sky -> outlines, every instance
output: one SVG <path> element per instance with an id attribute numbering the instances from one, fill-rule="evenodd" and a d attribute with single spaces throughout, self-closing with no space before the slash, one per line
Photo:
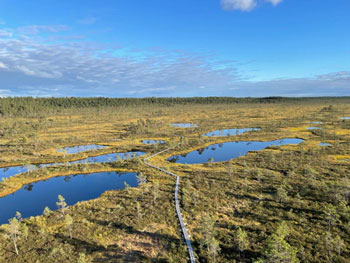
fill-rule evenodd
<path id="1" fill-rule="evenodd" d="M 287 96 L 291 97 L 310 96 L 350 96 L 350 0 L 154 0 L 62 0 L 58 1 L 46 0 L 0 0 L 0 97 L 13 96 L 55 97 L 72 96 L 88 97 L 93 96 L 116 97 L 153 97 L 225 96 L 244 97 Z"/>

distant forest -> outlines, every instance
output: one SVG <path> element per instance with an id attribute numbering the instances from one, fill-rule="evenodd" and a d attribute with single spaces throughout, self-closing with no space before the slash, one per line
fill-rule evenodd
<path id="1" fill-rule="evenodd" d="M 158 98 L 154 97 L 146 98 L 109 98 L 99 97 L 87 98 L 73 97 L 51 98 L 16 97 L 15 97 L 8 97 L 4 98 L 0 98 L 0 116 L 17 117 L 23 117 L 36 116 L 41 113 L 59 113 L 66 109 L 89 108 L 106 108 L 115 107 L 138 106 L 156 105 L 163 106 L 167 106 L 193 104 L 228 104 L 251 103 L 255 104 L 276 103 L 299 103 L 303 102 L 314 103 L 327 103 L 331 104 L 342 103 L 350 103 L 350 97 L 301 97 L 297 98 L 277 97 L 251 98 L 219 97 L 190 97 L 186 98 L 180 97 Z"/>

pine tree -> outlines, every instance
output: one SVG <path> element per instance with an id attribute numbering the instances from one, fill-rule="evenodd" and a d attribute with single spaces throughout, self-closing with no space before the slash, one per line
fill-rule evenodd
<path id="1" fill-rule="evenodd" d="M 327 220 L 328 226 L 328 231 L 332 230 L 331 229 L 331 226 L 339 220 L 339 216 L 337 212 L 336 207 L 331 204 L 328 204 L 328 203 L 324 206 L 323 210 L 325 217 L 326 222 Z"/>
<path id="2" fill-rule="evenodd" d="M 205 214 L 202 218 L 201 222 L 200 231 L 202 235 L 202 238 L 200 242 L 202 247 L 206 247 L 208 252 L 209 252 L 210 248 L 210 244 L 215 235 L 214 225 L 215 225 L 216 220 L 209 215 L 207 214 Z"/>
<path id="3" fill-rule="evenodd" d="M 65 199 L 62 195 L 58 195 L 58 200 L 60 201 L 56 202 L 56 204 L 58 208 L 62 214 L 63 217 L 65 215 L 65 211 L 67 207 L 67 202 L 66 204 Z"/>
<path id="4" fill-rule="evenodd" d="M 74 221 L 72 217 L 68 214 L 66 215 L 65 216 L 65 228 L 69 231 L 69 235 L 71 239 L 72 237 L 72 228 Z"/>
<path id="5" fill-rule="evenodd" d="M 291 246 L 284 238 L 289 235 L 289 228 L 285 222 L 281 222 L 274 233 L 267 239 L 265 250 L 263 252 L 264 257 L 255 262 L 256 263 L 298 263 L 300 262 L 297 256 L 297 249 Z"/>
<path id="6" fill-rule="evenodd" d="M 216 259 L 218 254 L 220 250 L 219 243 L 213 236 L 210 240 L 210 243 L 208 245 L 209 253 L 211 260 L 212 263 L 216 263 Z"/>
<path id="7" fill-rule="evenodd" d="M 9 220 L 9 225 L 7 225 L 6 230 L 6 232 L 7 238 L 11 239 L 13 243 L 16 255 L 20 255 L 19 254 L 17 243 L 19 239 L 20 241 L 21 235 L 21 225 L 17 218 L 15 217 Z"/>
<path id="8" fill-rule="evenodd" d="M 239 251 L 241 252 L 245 250 L 249 247 L 249 241 L 246 232 L 240 228 L 237 229 L 235 236 L 235 241 L 237 245 Z"/>

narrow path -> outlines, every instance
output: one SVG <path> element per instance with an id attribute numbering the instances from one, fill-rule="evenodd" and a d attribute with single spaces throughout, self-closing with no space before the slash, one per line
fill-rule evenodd
<path id="1" fill-rule="evenodd" d="M 171 172 L 165 170 L 159 167 L 152 165 L 147 162 L 147 160 L 155 156 L 167 151 L 171 149 L 172 148 L 167 149 L 152 155 L 144 159 L 144 163 L 148 166 L 163 172 L 169 175 L 176 177 L 175 199 L 175 203 L 177 215 L 179 220 L 182 232 L 187 246 L 190 259 L 190 263 L 195 263 L 196 261 L 193 250 L 185 224 L 181 213 L 180 208 L 178 197 L 179 186 L 180 178 L 179 176 Z"/>

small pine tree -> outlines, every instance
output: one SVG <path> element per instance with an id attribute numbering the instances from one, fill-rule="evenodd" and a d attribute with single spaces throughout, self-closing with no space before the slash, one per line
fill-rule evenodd
<path id="1" fill-rule="evenodd" d="M 153 190 L 152 188 L 153 196 L 153 203 L 156 204 L 156 202 L 159 197 L 159 184 L 158 182 L 154 182 L 153 185 Z"/>
<path id="2" fill-rule="evenodd" d="M 216 222 L 215 218 L 214 218 L 207 214 L 205 214 L 202 218 L 201 222 L 200 231 L 202 235 L 202 238 L 200 242 L 202 247 L 206 247 L 208 252 L 209 252 L 210 248 L 210 244 L 215 235 L 215 233 L 214 226 Z"/>
<path id="3" fill-rule="evenodd" d="M 283 184 L 281 185 L 277 188 L 276 194 L 276 198 L 279 203 L 281 203 L 287 201 L 288 197 L 288 193 L 284 185 Z"/>
<path id="4" fill-rule="evenodd" d="M 51 212 L 50 208 L 46 206 L 43 212 L 43 213 L 45 216 L 49 216 L 51 213 Z"/>
<path id="5" fill-rule="evenodd" d="M 235 240 L 238 250 L 241 252 L 245 250 L 249 247 L 249 241 L 246 232 L 240 228 L 237 229 L 235 236 Z"/>
<path id="6" fill-rule="evenodd" d="M 10 219 L 5 231 L 6 231 L 6 235 L 8 239 L 12 240 L 14 247 L 16 255 L 20 255 L 19 254 L 17 243 L 19 239 L 20 241 L 21 235 L 21 225 L 17 218 L 15 217 L 11 219 Z"/>
<path id="7" fill-rule="evenodd" d="M 65 214 L 65 228 L 68 230 L 70 238 L 72 238 L 72 229 L 74 221 L 72 217 L 71 216 L 67 214 L 66 216 Z"/>
<path id="8" fill-rule="evenodd" d="M 213 236 L 210 240 L 210 243 L 208 244 L 209 252 L 211 260 L 212 263 L 216 263 L 217 257 L 218 253 L 219 255 L 220 249 L 219 243 Z"/>
<path id="9" fill-rule="evenodd" d="M 339 219 L 339 216 L 337 212 L 336 207 L 331 204 L 328 204 L 328 203 L 324 206 L 323 211 L 324 215 L 326 220 L 328 224 L 328 231 L 332 230 L 331 229 L 331 226 L 336 223 Z"/>
<path id="10" fill-rule="evenodd" d="M 79 255 L 78 262 L 76 263 L 88 263 L 88 260 L 85 254 L 86 253 L 79 253 Z"/>
<path id="11" fill-rule="evenodd" d="M 256 263 L 298 263 L 300 262 L 297 256 L 297 249 L 291 246 L 284 238 L 289 235 L 289 228 L 285 222 L 281 222 L 274 233 L 267 239 L 265 250 L 263 252 L 264 257 L 255 262 Z"/>
<path id="12" fill-rule="evenodd" d="M 65 211 L 67 207 L 67 202 L 66 204 L 65 199 L 62 195 L 58 195 L 58 200 L 60 201 L 56 202 L 56 204 L 57 206 L 60 211 L 61 211 L 63 217 L 65 215 Z"/>

